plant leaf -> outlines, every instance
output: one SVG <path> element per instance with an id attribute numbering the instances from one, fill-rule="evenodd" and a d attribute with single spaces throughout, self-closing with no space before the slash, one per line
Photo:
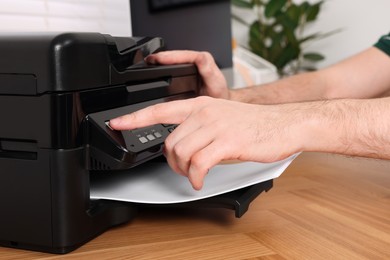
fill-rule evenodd
<path id="1" fill-rule="evenodd" d="M 314 33 L 303 38 L 298 41 L 301 43 L 303 43 L 307 41 L 323 39 L 327 37 L 332 36 L 334 34 L 338 33 L 342 31 L 342 29 L 336 29 L 329 32 L 323 33 Z"/>
<path id="2" fill-rule="evenodd" d="M 316 20 L 317 17 L 320 11 L 321 6 L 323 3 L 323 1 L 322 1 L 307 8 L 306 13 L 306 21 L 309 22 Z"/>
<path id="3" fill-rule="evenodd" d="M 299 25 L 301 14 L 300 8 L 297 5 L 293 4 L 289 6 L 286 11 L 286 14 L 290 19 L 293 24 L 293 28 L 295 28 Z"/>
<path id="4" fill-rule="evenodd" d="M 275 64 L 277 57 L 279 57 L 281 52 L 282 52 L 283 48 L 282 44 L 284 44 L 283 38 L 286 36 L 282 33 L 275 33 L 275 36 L 272 37 L 273 40 L 271 46 L 267 49 L 268 51 L 268 61 L 269 61 L 273 64 Z"/>
<path id="5" fill-rule="evenodd" d="M 265 38 L 262 33 L 263 29 L 263 25 L 261 24 L 257 21 L 254 21 L 250 27 L 249 32 L 249 45 L 251 49 L 251 51 L 260 56 L 266 59 L 268 58 L 264 57 L 267 55 L 264 40 Z"/>
<path id="6" fill-rule="evenodd" d="M 276 60 L 274 65 L 278 68 L 279 71 L 282 71 L 285 66 L 292 61 L 298 58 L 300 51 L 300 49 L 290 44 L 283 49 L 279 56 Z"/>
<path id="7" fill-rule="evenodd" d="M 283 27 L 286 32 L 289 32 L 294 33 L 296 28 L 297 28 L 298 24 L 298 22 L 297 21 L 293 21 L 289 16 L 282 14 L 275 16 L 277 23 L 279 23 Z"/>
<path id="8" fill-rule="evenodd" d="M 282 9 L 286 4 L 288 0 L 271 0 L 265 5 L 265 9 L 264 13 L 267 18 L 270 18 L 276 15 L 276 14 L 282 10 Z"/>
<path id="9" fill-rule="evenodd" d="M 301 11 L 302 14 L 306 13 L 308 8 L 310 7 L 310 4 L 306 1 L 304 1 L 299 7 Z"/>
<path id="10" fill-rule="evenodd" d="M 253 9 L 253 1 L 249 2 L 248 2 L 244 0 L 231 0 L 231 4 L 238 7 L 251 9 L 252 7 Z"/>
<path id="11" fill-rule="evenodd" d="M 318 69 L 316 67 L 312 66 L 302 66 L 300 69 L 300 71 L 307 71 L 307 72 L 311 71 L 315 71 Z"/>
<path id="12" fill-rule="evenodd" d="M 325 58 L 322 54 L 318 53 L 305 53 L 304 55 L 303 53 L 303 58 L 307 60 L 317 62 L 325 59 Z"/>
<path id="13" fill-rule="evenodd" d="M 246 26 L 250 26 L 250 24 L 242 18 L 242 17 L 235 14 L 233 14 L 231 15 L 232 19 L 233 19 L 238 22 Z"/>
<path id="14" fill-rule="evenodd" d="M 262 37 L 262 25 L 258 22 L 260 21 L 256 21 L 254 22 L 253 22 L 249 29 L 249 38 L 260 41 L 262 41 L 264 37 Z"/>
<path id="15" fill-rule="evenodd" d="M 318 33 L 315 33 L 311 34 L 299 40 L 299 43 L 303 43 L 307 41 L 313 40 L 320 36 L 320 34 Z"/>

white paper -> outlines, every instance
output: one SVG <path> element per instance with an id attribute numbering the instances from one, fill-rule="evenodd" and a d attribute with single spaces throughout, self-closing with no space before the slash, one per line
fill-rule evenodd
<path id="1" fill-rule="evenodd" d="M 99 176 L 93 176 L 90 187 L 90 195 L 91 199 L 103 199 L 132 202 L 154 204 L 169 204 L 193 201 L 210 197 L 238 189 L 279 177 L 297 155 L 295 155 L 281 161 L 272 163 L 265 163 L 245 162 L 233 164 L 217 165 L 211 169 L 205 179 L 203 188 L 199 191 L 193 190 L 187 178 L 173 172 L 167 163 L 159 162 L 147 163 L 124 172 L 99 174 Z"/>

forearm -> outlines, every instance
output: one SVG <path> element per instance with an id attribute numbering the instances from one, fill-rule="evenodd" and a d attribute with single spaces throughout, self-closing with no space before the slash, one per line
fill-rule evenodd
<path id="1" fill-rule="evenodd" d="M 298 112 L 303 119 L 299 131 L 299 139 L 301 142 L 301 151 L 315 151 L 326 152 L 357 156 L 386 159 L 390 159 L 390 98 L 383 98 L 379 99 L 373 99 L 355 100 L 351 99 L 310 102 L 303 104 Z"/>
<path id="2" fill-rule="evenodd" d="M 323 100 L 327 98 L 326 94 L 327 84 L 326 78 L 322 77 L 321 73 L 317 72 L 306 73 L 292 76 L 288 78 L 282 79 L 275 82 L 263 85 L 250 87 L 239 89 L 230 90 L 230 99 L 236 101 L 255 104 L 274 104 L 289 103 L 307 101 Z"/>
<path id="3" fill-rule="evenodd" d="M 327 68 L 314 72 L 301 74 L 289 77 L 269 84 L 241 89 L 229 91 L 230 99 L 247 103 L 264 104 L 272 104 L 297 102 L 317 100 L 351 98 L 356 99 L 380 97 L 388 96 L 390 93 L 390 60 L 389 56 L 376 48 L 372 47 L 363 52 Z"/>
<path id="4" fill-rule="evenodd" d="M 130 130 L 160 123 L 175 124 L 179 125 L 165 140 L 165 155 L 169 164 L 175 172 L 188 177 L 194 188 L 200 190 L 203 184 L 203 180 L 209 169 L 224 160 L 254 161 L 266 163 L 277 161 L 302 151 L 313 151 L 335 153 L 356 156 L 390 159 L 390 98 L 374 99 L 344 99 L 281 104 L 275 105 L 257 105 L 231 101 L 203 96 L 191 99 L 160 103 L 118 118 L 110 120 L 110 126 L 117 130 Z"/>

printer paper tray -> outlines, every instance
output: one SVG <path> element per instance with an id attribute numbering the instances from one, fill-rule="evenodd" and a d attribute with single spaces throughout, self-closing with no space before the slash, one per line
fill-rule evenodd
<path id="1" fill-rule="evenodd" d="M 206 177 L 204 187 L 199 191 L 194 191 L 186 178 L 176 174 L 171 170 L 167 163 L 153 161 L 126 171 L 114 172 L 103 172 L 91 174 L 90 195 L 91 199 L 96 200 L 121 201 L 139 205 L 171 207 L 193 206 L 200 207 L 220 207 L 234 209 L 237 217 L 240 217 L 247 209 L 251 201 L 255 198 L 263 191 L 268 191 L 272 186 L 273 179 L 279 177 L 297 155 L 295 155 L 284 160 L 272 163 L 265 163 L 245 162 L 241 163 L 215 166 L 211 169 Z"/>
<path id="2" fill-rule="evenodd" d="M 219 195 L 212 197 L 195 201 L 173 204 L 167 204 L 163 205 L 157 204 L 138 204 L 138 207 L 143 208 L 149 207 L 153 208 L 157 207 L 170 208 L 223 208 L 230 209 L 235 211 L 235 216 L 238 218 L 242 217 L 245 214 L 249 207 L 251 202 L 264 191 L 268 191 L 272 188 L 273 184 L 273 180 L 270 180 L 240 189 Z"/>

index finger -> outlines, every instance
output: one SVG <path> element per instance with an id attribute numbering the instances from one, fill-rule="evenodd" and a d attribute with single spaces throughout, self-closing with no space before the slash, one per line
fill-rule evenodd
<path id="1" fill-rule="evenodd" d="M 118 130 L 130 130 L 156 124 L 180 124 L 188 115 L 192 110 L 192 104 L 191 100 L 180 100 L 157 104 L 145 108 L 126 115 L 121 116 L 110 120 L 109 124 L 113 129 Z"/>
<path id="2" fill-rule="evenodd" d="M 146 57 L 146 61 L 153 64 L 157 63 L 169 65 L 175 64 L 190 63 L 196 63 L 196 60 L 199 54 L 199 52 L 195 51 L 186 50 L 182 50 L 174 51 L 176 50 L 172 51 L 164 51 L 153 54 L 150 55 Z"/>

